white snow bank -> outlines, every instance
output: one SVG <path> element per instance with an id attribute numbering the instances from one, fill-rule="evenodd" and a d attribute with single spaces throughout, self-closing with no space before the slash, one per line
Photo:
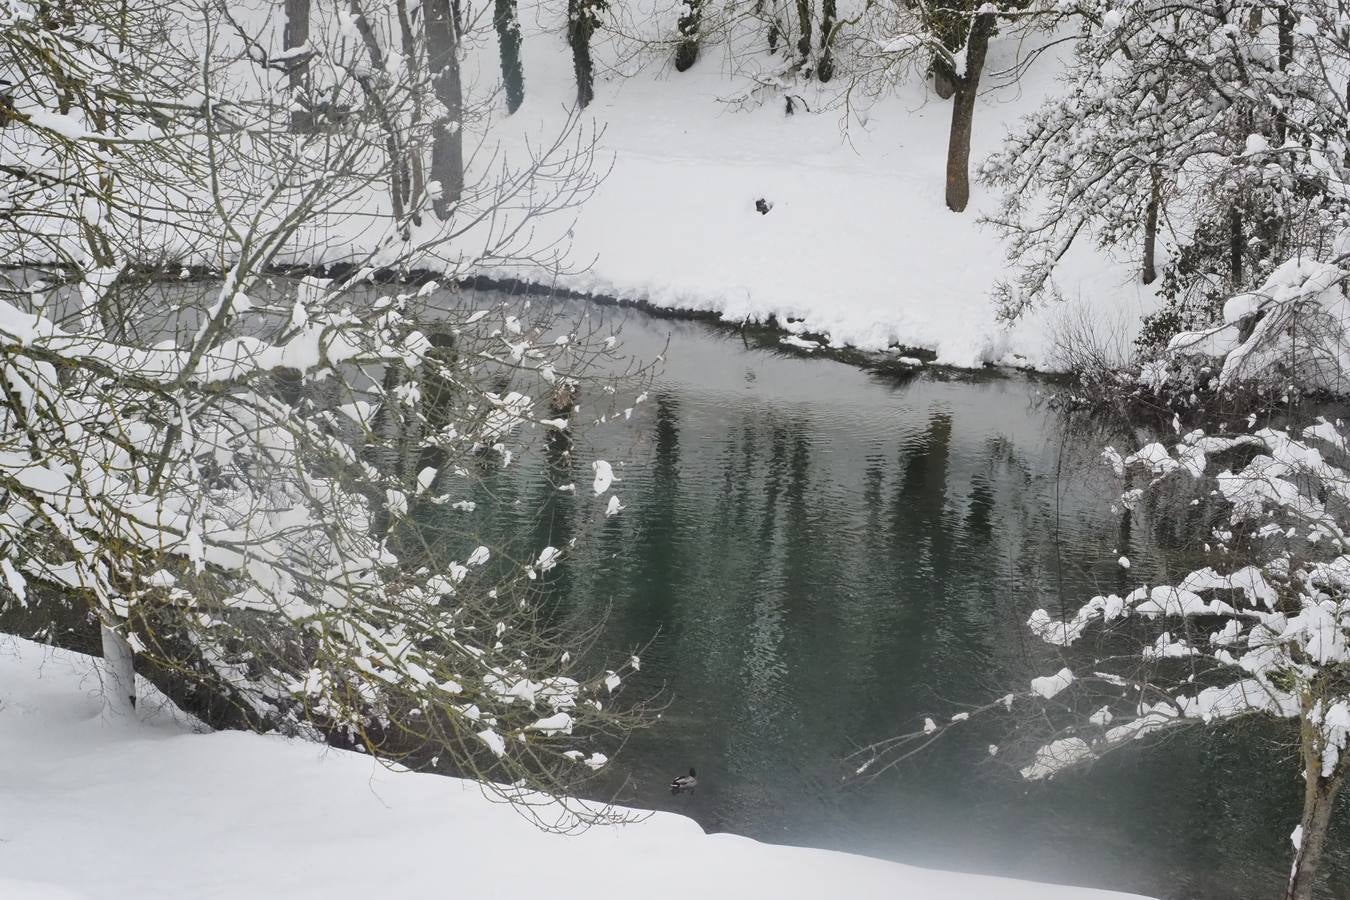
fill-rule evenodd
<path id="1" fill-rule="evenodd" d="M 431 775 L 391 773 L 365 756 L 283 739 L 240 733 L 196 734 L 142 683 L 143 722 L 109 718 L 103 711 L 95 664 L 86 657 L 0 636 L 0 826 L 0 896 L 10 900 L 192 900 L 196 898 L 271 898 L 339 900 L 374 897 L 585 898 L 613 895 L 663 898 L 856 898 L 978 900 L 1126 900 L 1123 894 L 921 869 L 843 853 L 769 845 L 730 835 L 706 835 L 688 818 L 659 812 L 641 823 L 565 837 L 540 833 L 509 808 L 486 800 L 472 783 Z"/>

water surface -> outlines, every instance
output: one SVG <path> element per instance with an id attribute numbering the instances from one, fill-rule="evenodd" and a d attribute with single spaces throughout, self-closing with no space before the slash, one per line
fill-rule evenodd
<path id="1" fill-rule="evenodd" d="M 665 369 L 629 425 L 598 431 L 554 477 L 585 485 L 595 456 L 618 462 L 624 513 L 595 526 L 595 506 L 562 492 L 484 506 L 475 525 L 490 533 L 527 533 L 536 546 L 582 536 L 579 553 L 553 580 L 558 614 L 580 626 L 607 615 L 603 644 L 617 652 L 651 641 L 632 689 L 663 692 L 669 704 L 656 728 L 635 735 L 614 766 L 632 804 L 683 812 L 708 828 L 784 843 L 841 849 L 918 864 L 1206 900 L 1280 896 L 1287 865 L 1287 835 L 1297 821 L 1301 788 L 1284 726 L 1247 724 L 1240 732 L 1191 733 L 1160 748 L 1132 751 L 1049 784 L 1026 784 L 987 746 L 1009 739 L 1002 725 L 973 725 L 873 781 L 848 780 L 844 758 L 861 745 L 993 698 L 1059 666 L 1053 651 L 1030 640 L 1023 625 L 1031 608 L 1075 604 L 1103 589 L 1127 591 L 1166 564 L 1149 528 L 1123 529 L 1108 507 L 1119 488 L 1097 461 L 1104 435 L 1065 424 L 1044 402 L 1049 385 L 1028 377 L 925 373 L 909 379 L 882 378 L 833 361 L 792 357 L 748 346 L 734 332 L 612 311 L 622 322 L 625 347 L 640 357 L 666 352 Z M 700 776 L 696 795 L 671 797 L 665 785 L 693 765 Z M 1332 863 L 1330 897 L 1350 889 L 1344 860 Z M 1123 553 L 1135 561 L 1128 573 L 1114 562 Z"/>

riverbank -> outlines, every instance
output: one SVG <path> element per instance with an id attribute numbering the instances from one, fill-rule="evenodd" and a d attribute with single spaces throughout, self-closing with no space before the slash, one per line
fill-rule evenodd
<path id="1" fill-rule="evenodd" d="M 706 835 L 688 818 L 659 812 L 639 823 L 566 837 L 541 833 L 507 807 L 487 801 L 471 783 L 438 776 L 389 772 L 365 756 L 285 739 L 237 733 L 200 734 L 143 684 L 141 721 L 109 719 L 103 709 L 96 665 L 91 658 L 8 637 L 0 639 L 0 833 L 0 894 L 11 900 L 142 900 L 216 897 L 359 898 L 378 896 L 426 897 L 444 893 L 477 898 L 589 898 L 610 893 L 651 898 L 726 897 L 818 898 L 829 896 L 965 900 L 1125 900 L 1125 894 L 925 870 L 842 853 L 775 846 L 728 835 Z"/>
<path id="2" fill-rule="evenodd" d="M 785 114 L 780 100 L 752 108 L 727 102 L 746 81 L 725 75 L 734 64 L 715 46 L 689 71 L 676 74 L 662 58 L 631 77 L 602 77 L 583 124 L 602 129 L 601 148 L 613 163 L 607 176 L 570 225 L 571 258 L 587 270 L 547 280 L 560 287 L 673 309 L 711 313 L 729 322 L 772 322 L 817 342 L 872 352 L 926 350 L 937 363 L 968 368 L 990 363 L 1055 369 L 1054 333 L 1085 310 L 1126 349 L 1157 298 L 1137 281 L 1131 261 L 1111 260 L 1086 244 L 1065 257 L 1060 284 L 1067 302 L 1038 309 L 1010 328 L 996 321 L 989 290 L 1009 271 L 1002 242 L 978 217 L 995 210 L 998 198 L 976 184 L 968 211 L 955 215 L 943 204 L 943 171 L 950 107 L 917 78 L 850 117 L 833 105 L 843 85 L 797 84 L 814 113 Z M 533 121 L 546 131 L 569 101 L 570 63 L 553 22 L 543 11 L 523 9 L 526 101 L 511 128 Z M 1054 91 L 1062 55 L 1051 51 L 1040 56 L 1015 85 L 991 80 L 976 112 L 972 158 L 975 165 L 1000 144 L 1010 127 Z M 991 49 L 990 72 L 1010 68 L 1020 47 L 1007 40 Z M 626 66 L 617 44 L 605 43 L 596 53 L 614 72 Z M 513 274 L 527 281 L 545 277 L 524 269 Z M 759 198 L 772 205 L 765 215 L 755 210 Z"/>

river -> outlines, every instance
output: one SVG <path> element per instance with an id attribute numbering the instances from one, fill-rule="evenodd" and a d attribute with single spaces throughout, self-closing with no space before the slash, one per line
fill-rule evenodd
<path id="1" fill-rule="evenodd" d="M 1235 900 L 1281 896 L 1301 793 L 1289 730 L 1276 723 L 1247 724 L 1239 731 L 1194 731 L 1163 745 L 1127 750 L 1085 771 L 1030 785 L 987 747 L 1009 736 L 974 722 L 874 780 L 851 779 L 844 758 L 859 746 L 991 699 L 1059 667 L 1053 652 L 1030 639 L 1023 624 L 1031 609 L 1078 603 L 1104 588 L 1121 592 L 1148 580 L 1166 556 L 1145 527 L 1123 532 L 1109 507 L 1119 488 L 1099 461 L 1104 435 L 1066 422 L 1044 403 L 1052 386 L 1031 376 L 925 371 L 911 377 L 879 376 L 849 365 L 750 346 L 732 331 L 609 309 L 628 352 L 647 359 L 665 352 L 665 366 L 630 424 L 600 430 L 573 452 L 577 482 L 588 481 L 592 457 L 615 461 L 625 512 L 588 531 L 595 506 L 563 492 L 481 506 L 470 528 L 556 546 L 585 531 L 578 552 L 551 582 L 557 616 L 580 627 L 604 618 L 602 648 L 618 653 L 645 643 L 642 672 L 626 689 L 660 695 L 667 705 L 657 725 L 634 736 L 613 764 L 610 785 L 631 805 L 682 812 L 711 830 L 879 856 L 914 864 L 1134 891 L 1169 900 Z M 1328 897 L 1350 890 L 1348 857 L 1333 848 Z M 666 785 L 693 765 L 699 773 L 697 793 L 672 798 Z"/>

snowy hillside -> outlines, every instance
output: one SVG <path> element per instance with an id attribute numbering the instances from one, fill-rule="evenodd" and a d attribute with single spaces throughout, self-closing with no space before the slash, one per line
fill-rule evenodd
<path id="1" fill-rule="evenodd" d="M 818 898 L 847 895 L 855 898 L 989 900 L 1124 900 L 1125 894 L 937 872 L 828 851 L 770 846 L 732 835 L 705 835 L 689 818 L 659 813 L 638 824 L 566 837 L 540 833 L 508 807 L 486 801 L 471 783 L 436 776 L 389 772 L 362 755 L 244 733 L 195 734 L 162 706 L 149 722 L 108 719 L 92 659 L 5 637 L 0 642 L 0 823 L 0 895 L 10 900 L 249 898 L 366 898 L 370 897 L 575 898 L 606 896 L 661 898 Z M 142 710 L 157 703 L 143 692 Z"/>

